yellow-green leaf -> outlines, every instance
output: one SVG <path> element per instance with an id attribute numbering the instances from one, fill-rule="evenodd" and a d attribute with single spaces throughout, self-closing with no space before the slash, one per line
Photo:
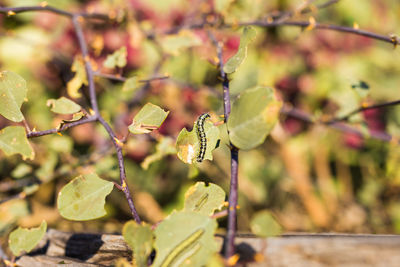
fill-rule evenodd
<path id="1" fill-rule="evenodd" d="M 35 228 L 28 229 L 19 227 L 10 234 L 9 239 L 9 245 L 10 249 L 15 256 L 19 256 L 23 251 L 29 252 L 36 247 L 36 246 L 46 233 L 47 225 L 46 221 L 42 221 L 41 225 L 39 227 Z"/>
<path id="2" fill-rule="evenodd" d="M 168 115 L 170 111 L 165 111 L 161 108 L 151 103 L 147 103 L 135 116 L 130 126 L 129 127 L 129 131 L 134 134 L 143 134 L 148 133 L 160 127 Z"/>
<path id="3" fill-rule="evenodd" d="M 58 99 L 49 99 L 47 102 L 47 106 L 51 107 L 51 111 L 55 113 L 62 114 L 73 114 L 78 112 L 81 110 L 81 106 L 77 104 L 73 101 L 67 98 L 63 97 L 62 97 Z"/>
<path id="4" fill-rule="evenodd" d="M 114 184 L 99 178 L 95 173 L 91 174 L 82 175 L 75 178 L 62 188 L 58 195 L 57 204 L 60 213 L 65 219 L 82 221 L 95 219 L 106 215 L 106 212 L 104 208 L 106 196 L 111 193 Z"/>
<path id="5" fill-rule="evenodd" d="M 32 172 L 32 167 L 30 165 L 23 163 L 19 163 L 16 168 L 11 172 L 11 176 L 14 178 L 18 179 L 23 177 Z"/>
<path id="6" fill-rule="evenodd" d="M 139 82 L 137 76 L 133 76 L 125 80 L 124 85 L 123 83 L 122 91 L 126 92 L 129 91 L 133 92 L 139 88 Z"/>
<path id="7" fill-rule="evenodd" d="M 168 266 L 174 267 L 181 266 L 203 266 L 207 263 L 209 259 L 218 249 L 214 238 L 214 234 L 217 227 L 216 221 L 208 216 L 199 213 L 191 212 L 176 212 L 167 217 L 155 230 L 155 241 L 156 257 L 154 261 L 153 267 Z"/>
<path id="8" fill-rule="evenodd" d="M 141 164 L 142 168 L 147 170 L 150 164 L 159 160 L 168 155 L 171 155 L 176 153 L 176 147 L 175 149 L 174 139 L 173 139 L 169 137 L 161 137 L 156 146 L 156 152 L 146 157 Z"/>
<path id="9" fill-rule="evenodd" d="M 195 161 L 197 156 L 199 153 L 200 141 L 198 137 L 197 130 L 196 122 L 195 121 L 192 131 L 187 131 L 186 128 L 182 129 L 178 136 L 176 143 L 176 147 L 177 153 L 179 159 L 186 163 L 191 164 Z M 219 129 L 209 120 L 204 121 L 204 130 L 206 137 L 206 149 L 204 159 L 211 160 L 213 159 L 212 152 L 215 149 L 219 139 Z"/>
<path id="10" fill-rule="evenodd" d="M 24 160 L 27 159 L 33 159 L 35 155 L 33 150 L 27 139 L 24 127 L 20 126 L 9 126 L 0 130 L 0 148 L 7 156 L 15 154 L 20 154 Z"/>
<path id="11" fill-rule="evenodd" d="M 276 221 L 269 211 L 265 210 L 260 212 L 259 212 L 255 215 L 251 221 L 250 226 L 253 233 L 258 236 L 263 237 L 276 236 L 281 234 L 282 232 L 282 228 Z"/>
<path id="12" fill-rule="evenodd" d="M 77 98 L 81 97 L 81 93 L 79 91 L 82 85 L 88 85 L 88 82 L 85 68 L 85 64 L 83 61 L 82 57 L 79 56 L 75 57 L 75 58 L 71 68 L 72 72 L 75 72 L 75 76 L 67 83 L 67 92 L 69 96 L 73 98 Z"/>
<path id="13" fill-rule="evenodd" d="M 23 120 L 24 116 L 20 110 L 22 104 L 26 99 L 27 92 L 26 81 L 22 77 L 17 74 L 10 71 L 2 71 L 0 74 L 0 114 L 6 118 L 15 122 L 19 122 Z"/>
<path id="14" fill-rule="evenodd" d="M 248 45 L 255 39 L 256 35 L 256 30 L 250 26 L 245 26 L 247 27 L 244 27 L 242 35 L 241 35 L 239 48 L 236 54 L 229 59 L 225 64 L 223 69 L 225 73 L 229 74 L 235 72 L 246 58 L 247 57 L 247 53 Z"/>
<path id="15" fill-rule="evenodd" d="M 213 214 L 215 210 L 219 210 L 223 207 L 225 199 L 225 193 L 223 189 L 217 185 L 210 183 L 206 186 L 204 182 L 197 182 L 195 185 L 189 188 L 185 195 L 184 211 L 191 211 L 200 213 L 209 216 Z"/>
<path id="16" fill-rule="evenodd" d="M 254 87 L 256 88 L 247 89 L 238 96 L 233 103 L 232 110 L 227 123 L 230 141 L 238 148 L 247 150 L 258 146 L 263 143 L 277 121 L 282 102 L 277 99 L 274 92 L 274 89 L 265 87 Z"/>
<path id="17" fill-rule="evenodd" d="M 173 55 L 178 55 L 181 50 L 191 47 L 201 45 L 202 43 L 201 39 L 192 32 L 187 30 L 183 30 L 178 33 L 179 34 L 170 35 L 166 36 L 160 40 L 160 42 L 165 52 L 169 53 Z"/>
<path id="18" fill-rule="evenodd" d="M 28 215 L 29 213 L 29 209 L 28 204 L 26 200 L 18 199 L 14 199 L 7 201 L 0 204 L 0 233 L 5 231 L 6 230 L 16 222 L 20 218 Z"/>
<path id="19" fill-rule="evenodd" d="M 104 67 L 112 69 L 116 67 L 123 68 L 127 63 L 127 50 L 125 46 L 123 46 L 112 54 L 107 56 L 107 57 L 103 65 L 104 65 Z"/>
<path id="20" fill-rule="evenodd" d="M 234 0 L 214 0 L 214 6 L 215 10 L 219 13 L 226 14 L 229 7 L 233 1 Z"/>
<path id="21" fill-rule="evenodd" d="M 140 225 L 134 221 L 128 221 L 124 226 L 122 232 L 125 241 L 133 251 L 133 257 L 135 261 L 137 266 L 147 266 L 148 258 L 152 251 L 153 247 L 153 233 L 149 225 L 142 224 Z"/>

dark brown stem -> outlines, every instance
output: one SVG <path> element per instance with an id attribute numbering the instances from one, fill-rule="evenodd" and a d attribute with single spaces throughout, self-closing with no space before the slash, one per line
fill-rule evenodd
<path id="1" fill-rule="evenodd" d="M 13 15 L 13 13 L 18 14 L 16 13 L 21 13 L 33 11 L 51 12 L 59 15 L 71 18 L 74 16 L 80 16 L 84 18 L 91 19 L 110 20 L 109 16 L 104 14 L 94 13 L 84 13 L 86 12 L 78 13 L 73 13 L 55 8 L 50 6 L 43 6 L 37 5 L 39 6 L 35 6 L 13 7 L 0 7 L 0 13 L 8 13 L 9 15 Z"/>
<path id="2" fill-rule="evenodd" d="M 96 121 L 97 120 L 97 116 L 91 116 L 77 121 L 66 123 L 61 127 L 42 131 L 31 131 L 26 134 L 27 138 L 32 138 L 61 132 L 73 127 L 83 124 Z"/>
<path id="3" fill-rule="evenodd" d="M 224 254 L 225 258 L 231 258 L 235 253 L 235 244 L 234 246 L 236 232 L 237 222 L 237 215 L 238 193 L 238 154 L 239 150 L 232 144 L 230 144 L 231 158 L 231 169 L 230 190 L 228 200 L 229 205 L 228 208 L 228 218 L 227 233 L 225 241 L 225 249 Z M 210 38 L 213 43 L 217 48 L 217 52 L 219 61 L 219 67 L 221 78 L 223 79 L 222 83 L 223 87 L 224 115 L 224 120 L 227 124 L 231 109 L 230 99 L 229 84 L 229 80 L 227 75 L 223 69 L 224 65 L 223 60 L 222 43 L 218 42 L 215 37 L 211 31 L 208 32 Z"/>

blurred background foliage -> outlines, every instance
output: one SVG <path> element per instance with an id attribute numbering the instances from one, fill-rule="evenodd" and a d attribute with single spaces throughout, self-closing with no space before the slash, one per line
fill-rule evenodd
<path id="1" fill-rule="evenodd" d="M 85 33 L 93 61 L 98 71 L 145 79 L 156 76 L 169 75 L 169 79 L 140 84 L 139 90 L 122 91 L 122 82 L 96 77 L 100 108 L 103 116 L 111 122 L 119 138 L 125 138 L 132 118 L 145 103 L 151 102 L 169 110 L 170 114 L 161 129 L 148 135 L 129 136 L 124 147 L 127 176 L 140 216 L 154 224 L 174 209 L 183 207 L 184 191 L 197 181 L 213 182 L 221 186 L 228 193 L 230 170 L 230 156 L 228 147 L 222 146 L 214 152 L 214 161 L 202 164 L 198 169 L 183 163 L 173 154 L 151 163 L 146 170 L 141 165 L 147 156 L 155 153 L 157 143 L 168 137 L 174 141 L 182 127 L 190 128 L 199 114 L 209 112 L 216 118 L 223 113 L 221 82 L 218 77 L 216 51 L 205 29 L 188 30 L 189 48 L 178 49 L 164 32 L 174 27 L 196 23 L 206 17 L 212 20 L 213 1 L 155 0 L 103 0 L 99 1 L 55 0 L 47 4 L 70 11 L 94 11 L 108 14 L 117 21 L 113 23 L 85 22 Z M 250 217 L 259 210 L 270 209 L 285 231 L 373 233 L 400 233 L 400 149 L 396 142 L 387 143 L 336 131 L 325 126 L 308 124 L 290 117 L 281 116 L 280 122 L 264 144 L 252 151 L 241 151 L 239 157 L 239 231 L 250 231 Z M 247 88 L 257 85 L 274 86 L 285 102 L 320 117 L 341 116 L 365 103 L 372 104 L 399 99 L 400 54 L 392 45 L 363 37 L 330 31 L 306 30 L 300 28 L 283 26 L 269 29 L 257 28 L 257 39 L 249 48 L 247 59 L 232 77 L 231 88 L 233 97 Z M 20 156 L 6 157 L 0 152 L 0 233 L 5 236 L 16 224 L 26 227 L 37 226 L 44 218 L 51 227 L 68 231 L 121 232 L 122 224 L 130 218 L 128 206 L 122 194 L 116 190 L 107 199 L 107 216 L 96 221 L 72 222 L 61 218 L 55 206 L 56 198 L 61 187 L 80 174 L 94 171 L 104 179 L 119 181 L 119 175 L 116 157 L 108 137 L 102 129 L 94 124 L 84 124 L 62 134 L 31 139 L 37 157 L 32 161 L 22 162 Z M 18 73 L 27 80 L 29 101 L 23 105 L 23 112 L 32 128 L 43 130 L 56 127 L 64 117 L 52 114 L 46 104 L 48 99 L 66 96 L 66 85 L 74 76 L 71 67 L 74 57 L 80 53 L 70 20 L 50 13 L 31 12 L 15 16 L 0 16 L 0 68 Z M 361 28 L 390 36 L 400 25 L 400 2 L 392 0 L 341 0 L 327 8 L 292 18 L 307 21 L 311 15 L 319 22 Z M 266 19 L 268 14 L 295 9 L 304 1 L 292 0 L 235 0 L 219 2 L 226 5 L 221 14 L 225 22 L 234 23 Z M 361 129 L 387 132 L 398 137 L 400 133 L 400 107 L 391 107 L 361 113 L 351 118 L 350 123 Z M 239 44 L 240 29 L 227 28 L 219 30 L 210 28 L 223 43 L 224 60 L 235 54 Z M 127 66 L 116 71 L 101 67 L 106 57 L 123 46 L 127 47 Z M 41 1 L 1 0 L 1 6 L 39 5 Z M 83 97 L 76 100 L 82 106 L 89 106 L 84 90 Z M 361 82 L 368 85 L 369 91 L 356 90 Z M 0 129 L 9 123 L 0 116 Z M 16 195 L 24 191 L 28 196 Z"/>

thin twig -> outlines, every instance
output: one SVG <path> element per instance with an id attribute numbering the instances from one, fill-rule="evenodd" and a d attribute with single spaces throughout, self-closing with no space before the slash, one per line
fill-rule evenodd
<path id="1" fill-rule="evenodd" d="M 97 120 L 97 116 L 90 116 L 80 120 L 63 124 L 64 125 L 59 128 L 57 128 L 41 131 L 33 131 L 29 132 L 26 134 L 27 138 L 32 138 L 61 132 L 73 127 L 87 123 L 96 121 Z"/>
<path id="2" fill-rule="evenodd" d="M 125 168 L 123 156 L 122 149 L 114 132 L 108 124 L 101 115 L 98 108 L 95 86 L 94 79 L 94 74 L 93 69 L 90 62 L 87 45 L 85 41 L 83 32 L 82 28 L 80 24 L 80 16 L 73 15 L 72 19 L 79 43 L 80 48 L 85 62 L 85 68 L 87 76 L 91 105 L 97 117 L 97 119 L 107 132 L 116 150 L 118 160 L 121 186 L 128 203 L 131 213 L 136 222 L 140 224 L 141 220 L 137 212 L 133 202 L 132 196 L 129 189 L 127 185 Z"/>
<path id="3" fill-rule="evenodd" d="M 38 5 L 40 6 L 35 6 L 13 7 L 0 7 L 0 13 L 6 13 L 9 15 L 13 15 L 18 13 L 22 13 L 26 12 L 35 11 L 49 12 L 57 14 L 63 16 L 71 18 L 74 16 L 80 16 L 84 18 L 91 19 L 110 20 L 109 16 L 105 14 L 95 13 L 88 13 L 84 12 L 78 13 L 74 13 L 58 9 L 54 7 L 50 6 L 42 6 Z"/>
<path id="4" fill-rule="evenodd" d="M 238 155 L 239 149 L 232 144 L 230 144 L 231 158 L 231 169 L 230 190 L 228 198 L 228 219 L 227 232 L 225 242 L 225 253 L 224 251 L 225 258 L 231 258 L 235 253 L 235 247 L 234 242 L 236 233 L 237 221 L 237 214 L 238 192 Z M 230 100 L 229 85 L 229 80 L 227 75 L 223 69 L 224 65 L 223 60 L 222 43 L 217 41 L 215 37 L 211 31 L 208 31 L 208 34 L 211 40 L 216 47 L 219 61 L 219 65 L 220 75 L 222 79 L 223 90 L 224 112 L 224 119 L 225 123 L 227 123 L 231 110 Z"/>
<path id="5" fill-rule="evenodd" d="M 100 72 L 94 72 L 94 75 L 100 77 L 112 80 L 124 82 L 129 78 L 118 75 L 102 73 Z M 171 77 L 167 76 L 158 76 L 147 79 L 141 79 L 137 81 L 141 83 L 146 83 L 154 81 L 161 80 L 169 79 Z"/>

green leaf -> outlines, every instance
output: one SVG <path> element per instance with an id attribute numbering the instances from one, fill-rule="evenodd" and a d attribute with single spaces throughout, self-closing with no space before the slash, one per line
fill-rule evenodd
<path id="1" fill-rule="evenodd" d="M 137 266 L 147 266 L 147 262 L 148 258 L 152 251 L 153 247 L 153 233 L 149 225 L 140 225 L 133 221 L 128 221 L 124 226 L 122 231 L 125 242 L 128 244 L 133 251 L 133 257 L 135 261 Z"/>
<path id="2" fill-rule="evenodd" d="M 219 13 L 226 14 L 229 7 L 233 1 L 234 0 L 214 0 L 214 6 L 215 10 Z"/>
<path id="3" fill-rule="evenodd" d="M 46 233 L 47 225 L 46 221 L 42 221 L 41 225 L 39 227 L 35 228 L 28 229 L 19 227 L 10 234 L 9 239 L 9 245 L 10 249 L 15 256 L 18 256 L 24 251 L 28 253 L 36 247 L 36 246 Z"/>
<path id="4" fill-rule="evenodd" d="M 258 212 L 253 218 L 250 223 L 251 231 L 256 235 L 257 235 L 261 237 L 267 237 L 280 235 L 282 232 L 282 228 L 276 221 L 269 211 L 265 210 L 264 211 Z"/>
<path id="5" fill-rule="evenodd" d="M 48 182 L 53 179 L 54 175 L 54 170 L 58 162 L 58 156 L 56 152 L 50 150 L 47 154 L 46 157 L 45 161 L 41 164 L 40 168 L 35 171 L 36 176 L 39 178 L 42 183 L 44 183 Z"/>
<path id="6" fill-rule="evenodd" d="M 206 186 L 204 182 L 197 182 L 195 185 L 189 188 L 185 195 L 184 211 L 190 211 L 197 212 L 201 214 L 209 216 L 213 214 L 215 210 L 219 210 L 223 207 L 225 199 L 225 193 L 223 189 L 217 185 L 210 183 Z"/>
<path id="7" fill-rule="evenodd" d="M 20 109 L 23 102 L 26 101 L 27 92 L 26 81 L 22 77 L 15 73 L 8 71 L 2 71 L 0 74 L 0 114 L 6 118 L 15 122 L 19 122 L 25 119 Z"/>
<path id="8" fill-rule="evenodd" d="M 157 128 L 160 127 L 168 115 L 170 111 L 165 111 L 161 108 L 151 103 L 147 103 L 135 116 L 130 126 L 129 127 L 129 131 L 134 134 L 143 134 L 148 133 Z"/>
<path id="9" fill-rule="evenodd" d="M 173 55 L 178 55 L 181 50 L 191 47 L 201 45 L 202 43 L 201 39 L 195 34 L 192 32 L 187 30 L 183 30 L 178 33 L 179 34 L 170 35 L 166 36 L 160 40 L 160 42 L 164 51 Z"/>
<path id="10" fill-rule="evenodd" d="M 186 128 L 182 129 L 178 136 L 176 143 L 176 148 L 179 159 L 186 163 L 191 164 L 195 161 L 198 154 L 199 153 L 200 141 L 198 137 L 197 130 L 196 122 L 194 122 L 193 130 L 189 132 Z M 214 126 L 214 125 L 210 120 L 206 120 L 204 124 L 204 131 L 206 135 L 206 150 L 205 154 L 204 159 L 211 160 L 213 159 L 212 152 L 215 149 L 218 142 L 220 133 L 218 127 Z"/>
<path id="11" fill-rule="evenodd" d="M 69 96 L 73 98 L 77 98 L 81 97 L 81 93 L 79 91 L 82 85 L 88 85 L 88 82 L 86 74 L 85 65 L 81 56 L 76 56 L 73 63 L 71 69 L 72 72 L 75 72 L 75 76 L 67 83 L 67 92 Z"/>
<path id="12" fill-rule="evenodd" d="M 156 238 L 155 242 L 156 256 L 153 267 L 166 266 L 174 267 L 177 266 L 202 266 L 206 264 L 211 256 L 218 250 L 217 245 L 214 239 L 214 234 L 217 227 L 216 221 L 208 216 L 193 212 L 178 212 L 170 215 L 156 228 L 155 233 Z"/>
<path id="13" fill-rule="evenodd" d="M 159 160 L 168 155 L 171 155 L 176 154 L 176 149 L 174 143 L 174 139 L 173 139 L 169 137 L 163 137 L 165 136 L 161 137 L 156 146 L 156 152 L 146 157 L 141 164 L 141 166 L 143 169 L 147 170 L 150 164 Z"/>
<path id="14" fill-rule="evenodd" d="M 69 99 L 64 97 L 62 97 L 58 99 L 49 99 L 47 102 L 47 106 L 51 107 L 51 111 L 55 113 L 62 114 L 73 114 L 78 112 L 81 110 L 81 106 Z"/>
<path id="15" fill-rule="evenodd" d="M 11 172 L 11 176 L 14 178 L 18 179 L 23 177 L 32 172 L 32 167 L 30 165 L 23 163 L 19 163 L 16 168 Z"/>
<path id="16" fill-rule="evenodd" d="M 277 99 L 272 88 L 260 87 L 254 87 L 256 88 L 247 89 L 239 95 L 233 103 L 232 110 L 227 123 L 230 141 L 238 148 L 247 150 L 254 148 L 263 143 L 265 139 L 272 129 L 278 118 L 282 102 Z"/>
<path id="17" fill-rule="evenodd" d="M 33 159 L 35 155 L 33 150 L 27 139 L 24 127 L 20 126 L 9 126 L 0 130 L 0 149 L 8 156 L 15 154 L 21 154 L 23 159 Z"/>
<path id="18" fill-rule="evenodd" d="M 106 215 L 106 211 L 104 210 L 105 200 L 106 196 L 111 193 L 114 184 L 99 178 L 95 173 L 83 175 L 77 177 L 64 186 L 59 193 L 57 201 L 58 210 L 63 217 L 70 220 L 77 220 L 82 221 L 95 219 Z"/>
<path id="19" fill-rule="evenodd" d="M 104 65 L 104 67 L 112 69 L 116 67 L 123 68 L 127 63 L 127 50 L 125 46 L 123 46 L 112 54 L 107 56 L 107 57 L 103 65 Z"/>
<path id="20" fill-rule="evenodd" d="M 6 230 L 18 220 L 18 219 L 28 215 L 29 213 L 29 209 L 28 204 L 26 200 L 17 199 L 14 199 L 7 201 L 0 204 L 0 233 L 4 232 Z"/>
<path id="21" fill-rule="evenodd" d="M 115 267 L 137 267 L 139 266 L 134 266 L 128 262 L 125 258 L 120 258 L 116 260 L 114 266 Z"/>
<path id="22" fill-rule="evenodd" d="M 247 57 L 247 53 L 248 45 L 255 39 L 256 35 L 256 31 L 253 27 L 249 26 L 246 26 L 243 30 L 243 32 L 240 39 L 240 43 L 239 48 L 236 54 L 229 59 L 226 63 L 223 68 L 224 72 L 228 74 L 233 73 L 236 71 L 246 58 Z"/>
<path id="23" fill-rule="evenodd" d="M 139 88 L 139 82 L 137 76 L 133 76 L 125 80 L 124 85 L 123 83 L 122 91 L 127 92 L 127 91 L 131 91 L 133 92 Z"/>

